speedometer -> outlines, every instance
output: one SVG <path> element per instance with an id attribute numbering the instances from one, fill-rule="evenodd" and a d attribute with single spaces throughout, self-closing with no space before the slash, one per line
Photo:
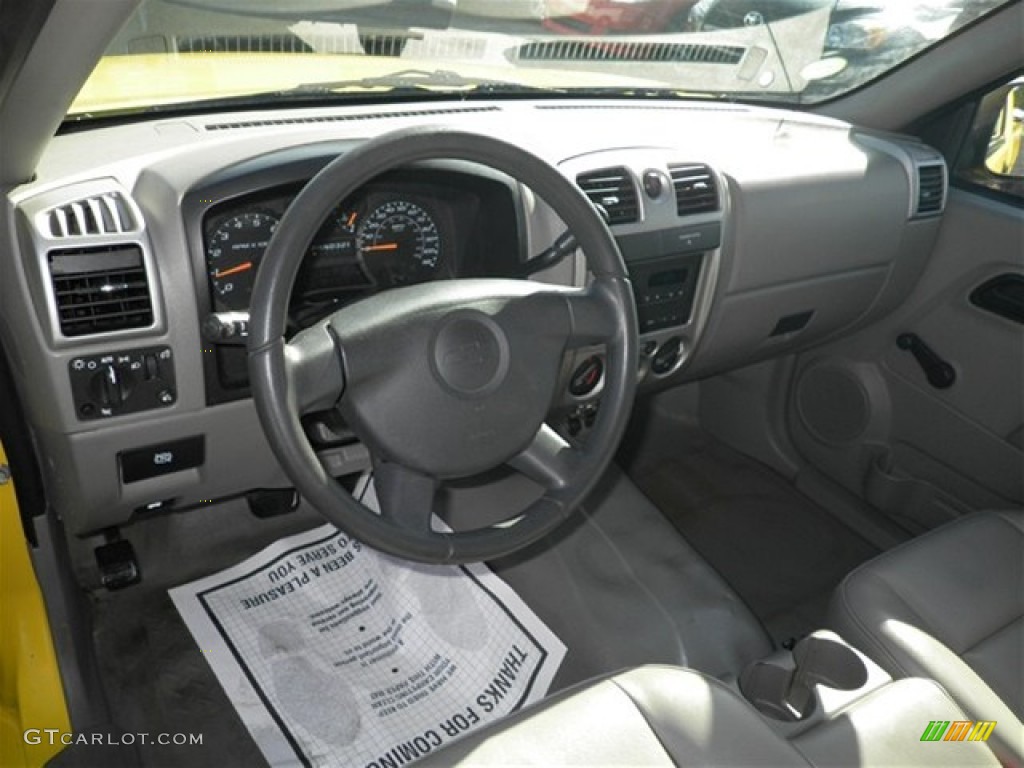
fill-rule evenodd
<path id="1" fill-rule="evenodd" d="M 442 242 L 436 222 L 422 206 L 408 200 L 392 200 L 379 205 L 364 216 L 357 230 L 357 247 L 368 270 L 383 282 L 393 285 L 410 284 L 430 279 L 436 271 L 440 262 Z"/>
<path id="2" fill-rule="evenodd" d="M 268 212 L 252 211 L 231 216 L 218 225 L 209 236 L 206 249 L 209 275 L 216 310 L 248 310 L 253 280 L 260 261 L 277 226 L 279 220 Z"/>

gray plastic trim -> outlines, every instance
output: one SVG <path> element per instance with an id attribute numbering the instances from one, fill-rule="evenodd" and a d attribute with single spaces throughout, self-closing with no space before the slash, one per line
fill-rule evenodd
<path id="1" fill-rule="evenodd" d="M 159 277 L 142 212 L 129 193 L 114 178 L 102 178 L 45 192 L 20 202 L 19 208 L 30 223 L 29 232 L 35 262 L 27 271 L 28 278 L 36 283 L 34 295 L 43 297 L 45 304 L 40 314 L 45 317 L 49 343 L 56 348 L 85 345 L 90 343 L 127 340 L 151 336 L 164 330 L 165 325 L 162 297 L 159 285 Z M 62 333 L 47 259 L 50 251 L 135 244 L 143 255 L 153 319 L 151 324 L 138 328 L 72 337 L 67 337 Z M 66 208 L 82 210 L 86 207 L 97 209 L 102 205 L 112 205 L 111 197 L 116 197 L 124 207 L 130 221 L 121 220 L 121 227 L 110 231 L 76 234 L 53 233 L 51 223 L 51 214 L 59 217 Z"/>
<path id="2" fill-rule="evenodd" d="M 944 212 L 949 192 L 949 173 L 944 157 L 936 150 L 909 137 L 871 133 L 864 131 L 854 131 L 851 135 L 852 139 L 876 150 L 888 154 L 901 162 L 906 170 L 910 183 L 910 196 L 908 202 L 908 219 L 931 218 L 939 216 Z M 929 213 L 918 213 L 920 186 L 920 172 L 922 168 L 938 166 L 942 168 L 943 190 L 941 205 L 937 211 Z"/>

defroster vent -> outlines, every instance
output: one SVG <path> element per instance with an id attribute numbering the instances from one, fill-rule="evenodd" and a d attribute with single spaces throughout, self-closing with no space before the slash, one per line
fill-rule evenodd
<path id="1" fill-rule="evenodd" d="M 54 238 L 64 238 L 128 232 L 136 227 L 128 204 L 118 192 L 109 192 L 73 202 L 51 209 L 46 213 L 50 236 Z"/>
<path id="2" fill-rule="evenodd" d="M 146 327 L 153 324 L 153 310 L 142 250 L 136 245 L 127 244 L 115 246 L 52 251 L 47 255 L 60 328 L 65 337 L 75 337 Z"/>
<path id="3" fill-rule="evenodd" d="M 717 187 L 714 174 L 707 165 L 692 164 L 673 164 L 668 167 L 675 190 L 677 212 L 680 216 L 718 211 L 719 207 Z"/>
<path id="4" fill-rule="evenodd" d="M 594 204 L 599 206 L 607 213 L 608 223 L 612 225 L 636 222 L 639 214 L 636 189 L 629 173 L 625 167 L 614 167 L 584 173 L 577 176 L 577 183 L 585 194 Z"/>

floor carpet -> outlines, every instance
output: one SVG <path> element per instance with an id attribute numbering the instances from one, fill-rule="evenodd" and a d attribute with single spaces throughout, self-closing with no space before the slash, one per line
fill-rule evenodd
<path id="1" fill-rule="evenodd" d="M 671 433 L 646 434 L 641 442 L 631 441 L 621 458 L 631 478 L 703 557 L 717 570 L 761 620 L 777 644 L 821 627 L 831 592 L 847 572 L 879 552 L 875 547 L 812 502 L 774 471 L 720 443 L 698 429 L 676 425 Z"/>

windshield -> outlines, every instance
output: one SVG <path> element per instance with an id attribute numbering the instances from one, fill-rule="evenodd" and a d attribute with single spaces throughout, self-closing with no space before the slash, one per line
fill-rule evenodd
<path id="1" fill-rule="evenodd" d="M 537 94 L 754 100 L 789 105 L 814 103 L 842 93 L 876 77 L 1004 3 L 998 0 L 487 0 L 144 0 L 111 44 L 70 109 L 69 118 L 80 119 L 111 114 L 224 106 L 270 106 L 288 101 L 394 99 Z"/>

